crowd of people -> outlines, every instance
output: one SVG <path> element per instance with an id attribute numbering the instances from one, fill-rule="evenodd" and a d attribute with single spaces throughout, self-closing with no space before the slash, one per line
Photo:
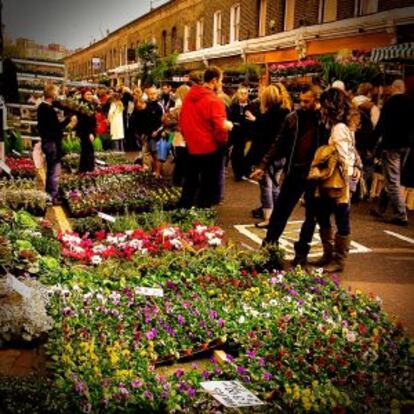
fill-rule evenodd
<path id="1" fill-rule="evenodd" d="M 53 203 L 57 202 L 63 128 L 74 128 L 81 141 L 80 173 L 95 169 L 93 141 L 97 135 L 109 137 L 113 149 L 142 151 L 145 162 L 158 178 L 163 174 L 162 164 L 169 157 L 173 159 L 172 183 L 182 187 L 181 207 L 211 207 L 223 202 L 226 165 L 231 162 L 234 181 L 253 179 L 259 181 L 260 206 L 252 210 L 252 216 L 261 220 L 255 225 L 268 230 L 263 244 L 278 243 L 290 216 L 300 199 L 304 202 L 306 212 L 299 239 L 295 244 L 295 264 L 306 264 L 313 234 L 318 223 L 323 247 L 323 256 L 313 264 L 324 267 L 329 273 L 343 270 L 349 248 L 351 228 L 350 219 L 351 200 L 355 195 L 364 196 L 373 179 L 373 174 L 380 163 L 385 181 L 377 206 L 370 212 L 383 221 L 389 204 L 392 208 L 392 216 L 388 221 L 396 225 L 408 225 L 406 206 L 401 194 L 401 175 L 413 145 L 413 101 L 405 92 L 403 80 L 395 80 L 390 87 L 391 95 L 381 108 L 375 101 L 373 85 L 362 83 L 356 91 L 346 91 L 344 83 L 338 80 L 324 90 L 318 85 L 304 85 L 295 104 L 282 83 L 260 86 L 257 97 L 250 99 L 248 86 L 241 85 L 232 97 L 223 92 L 222 71 L 216 67 L 208 67 L 202 78 L 190 75 L 190 82 L 179 87 L 173 92 L 170 84 L 164 83 L 159 90 L 154 86 L 132 89 L 124 87 L 114 90 L 102 87 L 95 90 L 63 91 L 63 98 L 77 99 L 81 104 L 79 109 L 62 106 L 62 91 L 52 84 L 45 88 L 45 99 L 38 107 L 38 125 L 47 162 L 47 178 L 46 189 Z M 65 109 L 66 119 L 59 119 L 56 109 Z"/>

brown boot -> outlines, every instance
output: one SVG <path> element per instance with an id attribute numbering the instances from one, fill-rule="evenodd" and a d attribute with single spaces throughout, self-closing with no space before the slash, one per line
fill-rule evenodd
<path id="1" fill-rule="evenodd" d="M 331 262 L 333 258 L 334 244 L 333 231 L 331 227 L 326 229 L 320 229 L 320 236 L 323 248 L 323 255 L 321 258 L 314 260 L 309 260 L 308 262 L 311 266 L 318 267 L 322 267 L 326 265 Z"/>
<path id="2" fill-rule="evenodd" d="M 348 256 L 350 245 L 350 236 L 342 236 L 337 234 L 335 238 L 335 250 L 333 260 L 328 264 L 324 267 L 324 271 L 328 273 L 343 272 L 345 265 L 345 260 Z"/>

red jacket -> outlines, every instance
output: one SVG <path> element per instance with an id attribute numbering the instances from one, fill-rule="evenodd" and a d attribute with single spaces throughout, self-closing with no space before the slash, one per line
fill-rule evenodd
<path id="1" fill-rule="evenodd" d="M 215 151 L 226 143 L 228 138 L 227 132 L 224 128 L 224 123 L 227 118 L 224 104 L 217 96 L 214 91 L 199 85 L 193 85 L 186 96 L 181 109 L 179 122 L 180 130 L 185 139 L 189 153 L 195 155 L 208 154 Z"/>

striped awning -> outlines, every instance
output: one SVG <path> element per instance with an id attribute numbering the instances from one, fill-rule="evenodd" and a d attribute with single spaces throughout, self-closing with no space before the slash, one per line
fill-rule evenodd
<path id="1" fill-rule="evenodd" d="M 371 54 L 371 59 L 373 62 L 377 62 L 393 60 L 414 60 L 414 41 L 409 43 L 404 43 L 386 47 L 372 49 Z"/>

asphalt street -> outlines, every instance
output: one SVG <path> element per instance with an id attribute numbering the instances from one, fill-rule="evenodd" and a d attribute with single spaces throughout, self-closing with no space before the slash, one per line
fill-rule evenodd
<path id="1" fill-rule="evenodd" d="M 414 211 L 409 212 L 409 224 L 406 228 L 381 222 L 369 215 L 369 209 L 374 204 L 365 202 L 352 205 L 352 241 L 351 250 L 345 271 L 339 275 L 344 288 L 350 287 L 354 290 L 358 289 L 366 293 L 372 293 L 382 298 L 385 311 L 402 322 L 410 335 L 414 337 Z M 219 223 L 226 231 L 229 238 L 238 242 L 246 248 L 259 249 L 260 238 L 264 233 L 256 230 L 252 225 L 257 221 L 250 216 L 250 210 L 259 206 L 259 190 L 258 185 L 248 181 L 234 182 L 229 176 L 226 181 L 225 200 L 218 208 Z M 289 255 L 291 247 L 304 216 L 304 209 L 299 204 L 293 213 L 288 227 L 283 237 L 283 241 Z M 316 256 L 321 251 L 318 235 L 315 236 L 313 251 Z"/>

